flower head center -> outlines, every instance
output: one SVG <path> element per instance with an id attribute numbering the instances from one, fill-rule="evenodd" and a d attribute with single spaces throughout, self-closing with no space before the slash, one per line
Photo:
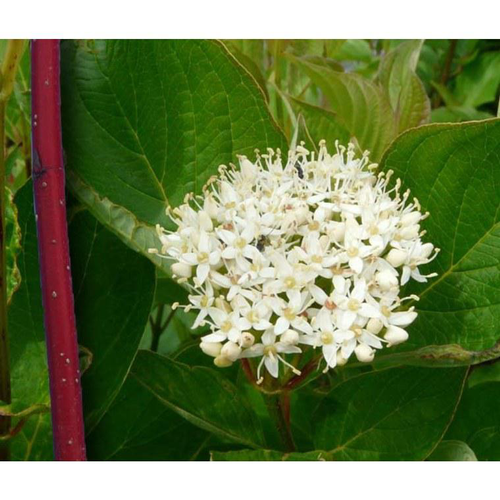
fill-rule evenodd
<path id="1" fill-rule="evenodd" d="M 291 289 L 295 288 L 297 284 L 296 279 L 292 276 L 290 276 L 286 278 L 285 277 L 284 284 L 287 289 Z"/>
<path id="2" fill-rule="evenodd" d="M 359 300 L 352 298 L 350 299 L 349 300 L 347 306 L 349 310 L 355 312 L 359 310 L 360 306 Z"/>
<path id="3" fill-rule="evenodd" d="M 274 358 L 277 354 L 277 350 L 274 345 L 269 345 L 264 347 L 264 355 L 270 357 L 270 358 Z"/>
<path id="4" fill-rule="evenodd" d="M 314 221 L 310 223 L 309 223 L 308 227 L 310 231 L 316 231 L 320 229 L 320 223 L 318 221 Z"/>
<path id="5" fill-rule="evenodd" d="M 244 249 L 247 244 L 246 240 L 244 238 L 240 237 L 236 239 L 235 246 L 240 249 Z"/>
<path id="6" fill-rule="evenodd" d="M 209 254 L 205 252 L 199 252 L 197 256 L 197 260 L 199 264 L 203 264 L 208 262 L 209 258 Z"/>
<path id="7" fill-rule="evenodd" d="M 325 332 L 320 336 L 321 340 L 324 345 L 329 345 L 333 343 L 334 339 L 333 334 L 330 332 Z"/>
<path id="8" fill-rule="evenodd" d="M 350 247 L 347 251 L 347 255 L 352 258 L 357 257 L 359 253 L 359 249 L 355 247 Z"/>
<path id="9" fill-rule="evenodd" d="M 232 323 L 228 320 L 227 320 L 223 322 L 221 326 L 221 331 L 225 333 L 228 333 L 232 328 Z"/>
<path id="10" fill-rule="evenodd" d="M 381 311 L 382 313 L 385 317 L 389 317 L 391 314 L 391 310 L 385 305 L 381 307 Z"/>
<path id="11" fill-rule="evenodd" d="M 288 321 L 292 321 L 295 320 L 296 316 L 296 313 L 290 308 L 285 308 L 284 311 L 284 316 Z"/>

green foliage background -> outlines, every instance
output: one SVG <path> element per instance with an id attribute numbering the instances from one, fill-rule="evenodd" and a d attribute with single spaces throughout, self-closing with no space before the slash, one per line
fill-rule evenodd
<path id="1" fill-rule="evenodd" d="M 500 460 L 500 362 L 500 234 L 500 122 L 497 118 L 500 81 L 500 42 L 484 40 L 266 40 L 96 41 L 63 41 L 62 48 L 63 135 L 66 154 L 71 255 L 82 367 L 88 454 L 90 460 Z M 178 205 L 189 191 L 197 192 L 220 165 L 268 147 L 286 149 L 296 139 L 315 149 L 319 140 L 354 142 L 360 151 L 368 149 L 381 170 L 393 170 L 432 215 L 426 222 L 427 238 L 443 250 L 430 267 L 440 275 L 429 283 L 412 285 L 408 292 L 420 295 L 418 320 L 410 327 L 410 341 L 377 357 L 372 367 L 349 364 L 321 377 L 314 376 L 291 396 L 291 424 L 298 451 L 284 454 L 260 392 L 248 384 L 238 366 L 225 370 L 215 369 L 197 346 L 202 331 L 189 330 L 190 317 L 169 307 L 187 293 L 170 279 L 167 263 L 146 251 L 156 243 L 155 223 L 168 224 L 164 207 Z M 30 174 L 29 115 L 29 60 L 25 52 L 7 111 L 7 186 L 15 195 L 9 210 L 10 283 L 9 330 L 11 340 L 13 412 L 28 415 L 20 432 L 10 441 L 13 460 L 52 459 L 48 387 Z M 0 60 L 6 43 L 0 41 Z"/>

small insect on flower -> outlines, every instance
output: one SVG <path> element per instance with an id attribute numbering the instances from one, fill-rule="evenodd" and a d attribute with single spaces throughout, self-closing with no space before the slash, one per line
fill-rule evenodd
<path id="1" fill-rule="evenodd" d="M 401 287 L 410 280 L 425 281 L 436 274 L 422 274 L 419 268 L 434 259 L 439 251 L 430 242 L 422 242 L 421 224 L 429 214 L 422 212 L 418 199 L 410 200 L 410 192 L 401 192 L 401 180 L 391 181 L 392 172 L 373 174 L 376 165 L 369 163 L 368 152 L 356 158 L 354 146 L 342 147 L 337 142 L 335 154 L 330 154 L 322 140 L 317 156 L 300 145 L 283 158 L 279 150 L 257 155 L 254 162 L 243 156 L 239 156 L 239 166 L 219 167 L 219 176 L 211 179 L 200 196 L 188 195 L 184 204 L 166 212 L 178 228 L 172 232 L 158 226 L 159 247 L 149 251 L 173 262 L 172 273 L 190 291 L 189 304 L 182 307 L 199 311 L 193 326 L 208 325 L 212 332 L 202 338 L 200 347 L 220 367 L 230 366 L 237 360 L 259 358 L 254 365 L 259 384 L 264 380 L 263 369 L 273 378 L 299 374 L 305 352 L 314 349 L 326 370 L 343 365 L 354 355 L 359 362 L 371 362 L 379 349 L 403 343 L 410 336 L 406 329 L 417 317 L 416 311 L 405 302 L 419 297 L 401 297 Z"/>

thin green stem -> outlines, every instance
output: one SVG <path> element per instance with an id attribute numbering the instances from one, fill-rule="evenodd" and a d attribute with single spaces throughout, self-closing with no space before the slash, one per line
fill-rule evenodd
<path id="1" fill-rule="evenodd" d="M 155 352 L 158 352 L 160 338 L 162 334 L 169 324 L 172 319 L 174 315 L 176 310 L 172 309 L 170 313 L 166 319 L 163 323 L 163 319 L 165 308 L 165 304 L 159 304 L 157 312 L 156 317 L 154 321 L 150 317 L 150 321 L 152 332 L 152 340 L 150 349 Z"/>
<path id="2" fill-rule="evenodd" d="M 6 109 L 8 100 L 12 92 L 18 65 L 24 48 L 24 40 L 9 40 L 0 74 L 0 401 L 10 406 L 11 401 L 10 358 L 7 325 L 7 269 L 6 265 L 5 190 L 6 182 L 5 160 L 6 154 L 5 145 L 6 141 L 5 132 Z M 0 416 L 0 437 L 10 434 L 11 416 Z M 0 461 L 9 459 L 9 453 L 8 440 L 0 442 Z"/>
<path id="3" fill-rule="evenodd" d="M 295 446 L 290 426 L 289 395 L 287 392 L 279 393 L 270 393 L 262 392 L 269 415 L 274 423 L 279 435 L 285 452 L 291 452 L 295 451 Z"/>

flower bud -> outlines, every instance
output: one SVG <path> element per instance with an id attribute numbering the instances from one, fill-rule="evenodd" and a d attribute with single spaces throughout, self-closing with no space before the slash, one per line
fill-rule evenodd
<path id="1" fill-rule="evenodd" d="M 248 348 L 250 347 L 254 344 L 255 340 L 255 336 L 248 332 L 245 332 L 241 334 L 240 344 L 242 348 Z"/>
<path id="2" fill-rule="evenodd" d="M 218 215 L 218 206 L 210 193 L 205 199 L 204 204 L 204 210 L 212 219 L 216 219 Z"/>
<path id="3" fill-rule="evenodd" d="M 173 264 L 172 263 L 171 269 L 173 274 L 180 277 L 186 278 L 190 278 L 192 275 L 192 268 L 190 265 L 178 262 Z"/>
<path id="4" fill-rule="evenodd" d="M 369 332 L 374 334 L 377 335 L 382 329 L 384 325 L 383 324 L 381 320 L 377 318 L 371 318 L 368 322 L 366 326 L 366 328 Z"/>
<path id="5" fill-rule="evenodd" d="M 406 214 L 402 216 L 401 220 L 401 224 L 404 228 L 405 227 L 411 226 L 419 223 L 422 217 L 422 215 L 419 211 L 415 211 Z"/>
<path id="6" fill-rule="evenodd" d="M 222 346 L 223 345 L 219 342 L 203 342 L 203 340 L 200 344 L 200 347 L 204 353 L 212 357 L 216 357 L 220 354 Z"/>
<path id="7" fill-rule="evenodd" d="M 396 345 L 406 341 L 409 336 L 407 332 L 403 329 L 399 327 L 392 325 L 388 327 L 387 331 L 383 337 L 388 341 L 388 347 Z"/>
<path id="8" fill-rule="evenodd" d="M 420 229 L 420 226 L 417 224 L 402 228 L 399 233 L 402 239 L 410 240 L 418 237 Z"/>
<path id="9" fill-rule="evenodd" d="M 386 258 L 387 262 L 393 266 L 394 267 L 398 267 L 400 266 L 406 261 L 407 257 L 407 252 L 399 249 L 395 248 L 391 249 Z"/>
<path id="10" fill-rule="evenodd" d="M 209 215 L 206 211 L 200 211 L 199 214 L 199 220 L 200 228 L 205 231 L 209 232 L 213 230 L 213 224 L 211 219 Z"/>
<path id="11" fill-rule="evenodd" d="M 240 159 L 240 165 L 242 174 L 245 179 L 249 181 L 253 181 L 257 175 L 257 167 L 251 162 L 246 158 L 242 158 L 244 159 Z"/>
<path id="12" fill-rule="evenodd" d="M 365 344 L 359 344 L 355 349 L 355 354 L 358 360 L 358 361 L 367 363 L 372 361 L 374 358 L 374 351 L 372 348 Z"/>
<path id="13" fill-rule="evenodd" d="M 233 362 L 234 361 L 238 358 L 241 353 L 241 347 L 237 344 L 233 342 L 229 341 L 223 345 L 223 346 L 221 350 L 221 356 L 223 356 L 227 358 Z"/>
<path id="14" fill-rule="evenodd" d="M 223 368 L 228 367 L 232 365 L 233 361 L 226 357 L 227 356 L 219 355 L 214 359 L 214 363 L 216 367 Z"/>
<path id="15" fill-rule="evenodd" d="M 375 277 L 376 282 L 382 291 L 388 291 L 398 286 L 398 280 L 397 276 L 392 273 L 392 272 L 388 270 L 383 270 L 385 271 L 378 272 Z"/>
<path id="16" fill-rule="evenodd" d="M 348 360 L 347 358 L 343 357 L 340 350 L 338 350 L 336 354 L 336 362 L 337 366 L 342 366 L 346 364 Z"/>
<path id="17" fill-rule="evenodd" d="M 290 345 L 294 345 L 298 344 L 299 338 L 299 334 L 295 330 L 289 329 L 288 328 L 280 337 L 280 342 Z"/>
<path id="18" fill-rule="evenodd" d="M 420 257 L 421 257 L 425 259 L 429 258 L 432 253 L 434 249 L 434 245 L 431 243 L 426 243 L 421 246 Z"/>

